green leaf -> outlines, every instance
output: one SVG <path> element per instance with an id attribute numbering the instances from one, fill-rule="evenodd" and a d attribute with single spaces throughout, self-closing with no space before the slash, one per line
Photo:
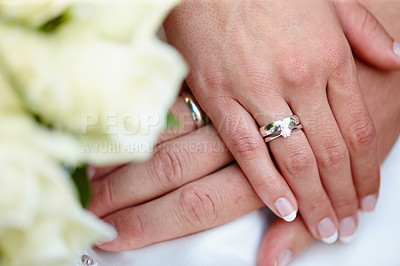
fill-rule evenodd
<path id="1" fill-rule="evenodd" d="M 50 20 L 39 27 L 39 31 L 46 33 L 50 33 L 54 32 L 62 25 L 67 22 L 71 19 L 71 16 L 69 12 L 67 11 L 65 11 L 65 12 L 58 16 Z"/>
<path id="2" fill-rule="evenodd" d="M 180 122 L 179 121 L 171 112 L 168 112 L 167 117 L 167 129 L 170 129 L 178 127 Z"/>
<path id="3" fill-rule="evenodd" d="M 88 205 L 90 200 L 91 192 L 90 185 L 90 181 L 87 172 L 87 165 L 76 168 L 76 169 L 71 171 L 71 177 L 74 182 L 76 186 L 78 191 L 81 204 L 83 208 L 87 208 Z"/>

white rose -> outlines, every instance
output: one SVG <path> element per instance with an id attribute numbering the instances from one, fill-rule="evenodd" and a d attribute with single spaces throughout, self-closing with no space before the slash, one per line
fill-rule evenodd
<path id="1" fill-rule="evenodd" d="M 0 20 L 26 24 L 28 26 L 36 27 L 40 26 L 63 13 L 71 3 L 74 0 L 2 0 L 0 3 Z"/>
<path id="2" fill-rule="evenodd" d="M 109 240 L 115 237 L 115 233 L 110 227 L 82 209 L 79 204 L 74 190 L 68 175 L 54 160 L 25 144 L 26 140 L 15 138 L 11 141 L 9 135 L 6 139 L 0 138 L 0 168 L 2 172 L 0 179 L 0 265 L 15 266 L 25 266 L 70 265 L 80 251 L 99 241 Z"/>
<path id="3" fill-rule="evenodd" d="M 74 3 L 69 11 L 73 19 L 69 22 L 66 30 L 83 30 L 100 36 L 107 39 L 114 39 L 120 41 L 141 41 L 155 38 L 155 33 L 159 28 L 171 9 L 179 3 L 179 0 L 89 0 L 85 0 Z"/>
<path id="4" fill-rule="evenodd" d="M 21 144 L 30 149 L 35 150 L 39 153 L 45 154 L 69 165 L 74 166 L 83 160 L 82 155 L 82 148 L 79 142 L 70 135 L 47 129 L 40 126 L 29 116 L 24 113 L 13 115 L 0 113 L 0 142 L 3 146 L 6 145 L 11 146 L 10 149 L 14 143 Z"/>
<path id="5" fill-rule="evenodd" d="M 22 29 L 11 28 L 3 25 L 0 29 L 0 51 L 9 69 L 19 81 L 20 88 L 25 94 L 27 106 L 47 122 L 57 128 L 76 135 L 83 146 L 83 154 L 90 163 L 97 164 L 118 163 L 147 158 L 151 154 L 152 146 L 159 134 L 165 127 L 166 115 L 178 92 L 180 84 L 186 74 L 186 68 L 182 58 L 173 48 L 155 39 L 124 43 L 106 40 L 82 33 L 67 35 L 63 32 L 59 35 L 41 35 Z"/>
<path id="6" fill-rule="evenodd" d="M 23 108 L 21 100 L 18 96 L 15 91 L 4 78 L 4 73 L 0 72 L 0 96 L 1 94 L 0 101 L 0 113 L 19 113 L 23 112 Z"/>

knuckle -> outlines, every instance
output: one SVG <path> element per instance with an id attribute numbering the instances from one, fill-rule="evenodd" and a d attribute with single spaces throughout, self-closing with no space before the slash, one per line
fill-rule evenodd
<path id="1" fill-rule="evenodd" d="M 141 214 L 137 209 L 138 208 L 131 208 L 128 214 L 127 215 L 129 218 L 129 225 L 128 229 L 129 239 L 136 240 L 136 241 L 132 241 L 132 245 L 137 245 L 137 241 L 139 239 L 144 239 L 147 234 L 148 236 L 145 224 L 142 219 Z"/>
<path id="2" fill-rule="evenodd" d="M 113 194 L 110 181 L 107 177 L 106 179 L 102 179 L 93 183 L 92 184 L 92 195 L 93 195 L 90 202 L 90 210 L 98 216 L 102 216 L 106 214 L 107 211 L 113 208 L 114 202 L 113 198 Z"/>
<path id="3" fill-rule="evenodd" d="M 261 150 L 258 142 L 259 140 L 253 136 L 251 136 L 246 132 L 237 132 L 237 134 L 233 135 L 232 136 L 232 144 L 237 155 L 238 156 L 244 160 L 248 161 L 251 160 L 258 158 L 261 156 Z"/>
<path id="4" fill-rule="evenodd" d="M 353 198 L 348 195 L 344 195 L 338 196 L 334 199 L 333 199 L 332 203 L 336 211 L 339 216 L 343 217 L 356 213 L 358 208 L 358 204 L 357 199 L 355 193 L 354 195 L 352 194 Z"/>
<path id="5" fill-rule="evenodd" d="M 290 84 L 296 87 L 303 85 L 308 85 L 313 84 L 316 78 L 313 69 L 312 64 L 303 56 L 293 56 L 283 67 L 282 73 L 283 73 L 285 81 Z"/>
<path id="6" fill-rule="evenodd" d="M 328 68 L 330 72 L 339 71 L 345 69 L 347 69 L 352 66 L 351 61 L 352 59 L 351 50 L 348 46 L 347 42 L 341 39 L 335 38 L 331 38 L 330 42 L 325 43 L 324 55 L 325 57 L 325 64 Z"/>
<path id="7" fill-rule="evenodd" d="M 211 103 L 213 103 L 214 106 L 218 106 L 221 111 L 222 109 L 225 113 L 226 111 L 231 109 L 231 104 L 232 100 L 230 97 L 223 95 L 215 95 L 210 94 L 209 96 L 206 96 L 206 102 Z"/>
<path id="8" fill-rule="evenodd" d="M 367 177 L 362 179 L 358 185 L 358 190 L 361 192 L 358 194 L 367 195 L 379 192 L 380 182 L 380 174 L 378 169 L 377 171 L 371 174 Z"/>
<path id="9" fill-rule="evenodd" d="M 320 160 L 320 166 L 325 169 L 334 168 L 336 169 L 344 165 L 348 159 L 348 152 L 345 146 L 337 143 L 327 145 L 323 150 Z"/>
<path id="10" fill-rule="evenodd" d="M 304 150 L 305 149 L 300 148 L 295 152 L 286 156 L 287 157 L 282 160 L 283 165 L 283 169 L 290 175 L 296 175 L 309 172 L 313 166 L 314 165 L 314 161 L 312 153 Z"/>
<path id="11" fill-rule="evenodd" d="M 329 200 L 326 195 L 325 192 L 321 191 L 315 194 L 317 195 L 313 198 L 314 199 L 309 198 L 309 193 L 308 195 L 304 195 L 304 204 L 308 206 L 306 207 L 310 213 L 314 213 L 318 214 L 322 212 L 322 211 L 326 211 L 329 210 L 330 206 Z"/>
<path id="12" fill-rule="evenodd" d="M 180 206 L 184 220 L 191 226 L 194 228 L 208 228 L 215 224 L 217 217 L 217 199 L 208 189 L 204 187 L 195 186 L 191 186 L 182 190 L 180 197 Z"/>
<path id="13" fill-rule="evenodd" d="M 217 69 L 218 70 L 214 70 L 210 69 L 208 73 L 206 73 L 205 78 L 201 80 L 198 81 L 202 88 L 207 88 L 216 93 L 212 96 L 219 95 L 227 95 L 227 92 L 230 92 L 233 88 L 227 84 L 230 84 L 226 82 L 225 78 L 221 75 L 222 71 Z M 209 98 L 208 99 L 212 100 L 214 98 L 210 95 L 205 97 Z"/>
<path id="14" fill-rule="evenodd" d="M 362 151 L 368 149 L 372 146 L 375 141 L 376 137 L 376 134 L 375 129 L 372 123 L 366 119 L 362 120 L 360 120 L 354 123 L 350 130 L 350 144 L 352 148 L 356 151 Z"/>
<path id="15" fill-rule="evenodd" d="M 379 21 L 365 8 L 362 9 L 364 13 L 362 22 L 363 21 L 361 29 L 361 32 L 367 35 L 369 38 L 370 39 L 374 40 L 379 34 L 381 30 L 381 25 Z"/>
<path id="16" fill-rule="evenodd" d="M 266 175 L 262 175 L 252 179 L 251 182 L 252 187 L 257 191 L 259 188 L 259 191 L 263 191 L 265 187 L 266 188 L 270 188 L 276 184 L 276 176 L 273 176 L 272 174 L 268 174 Z"/>
<path id="17" fill-rule="evenodd" d="M 183 181 L 183 175 L 185 162 L 185 158 L 183 149 L 180 149 L 180 151 L 173 150 L 166 145 L 161 145 L 155 152 L 152 159 L 152 167 L 157 184 L 165 188 L 174 188 L 181 185 Z"/>

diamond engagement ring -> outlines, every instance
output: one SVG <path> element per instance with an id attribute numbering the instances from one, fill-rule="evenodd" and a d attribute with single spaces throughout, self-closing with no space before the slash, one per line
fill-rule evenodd
<path id="1" fill-rule="evenodd" d="M 302 128 L 302 126 L 299 118 L 297 115 L 293 115 L 276 121 L 261 127 L 260 129 L 260 133 L 264 139 L 266 143 L 275 139 L 281 136 L 285 138 L 289 137 L 290 136 L 292 131 L 297 130 Z"/>

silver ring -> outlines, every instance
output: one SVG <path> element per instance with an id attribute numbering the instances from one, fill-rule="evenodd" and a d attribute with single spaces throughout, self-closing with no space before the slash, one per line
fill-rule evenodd
<path id="1" fill-rule="evenodd" d="M 197 102 L 195 101 L 193 96 L 187 91 L 182 93 L 182 97 L 183 97 L 185 102 L 188 106 L 191 113 L 192 118 L 196 127 L 196 128 L 200 128 L 204 126 L 206 124 L 205 121 L 206 116 L 203 111 L 199 108 Z"/>
<path id="2" fill-rule="evenodd" d="M 299 118 L 297 115 L 293 115 L 273 122 L 261 127 L 259 130 L 261 135 L 264 139 L 266 143 L 275 139 L 281 136 L 285 138 L 289 137 L 290 136 L 292 131 L 298 130 L 302 128 L 302 126 Z"/>

